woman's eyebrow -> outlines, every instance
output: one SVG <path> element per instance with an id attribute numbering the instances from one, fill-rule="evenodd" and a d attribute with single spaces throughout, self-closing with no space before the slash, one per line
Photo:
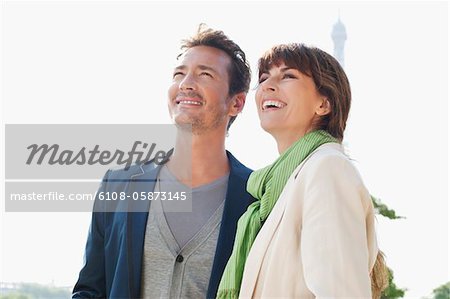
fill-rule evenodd
<path id="1" fill-rule="evenodd" d="M 283 72 L 288 70 L 292 70 L 294 68 L 290 67 L 285 67 L 281 68 L 282 73 Z"/>

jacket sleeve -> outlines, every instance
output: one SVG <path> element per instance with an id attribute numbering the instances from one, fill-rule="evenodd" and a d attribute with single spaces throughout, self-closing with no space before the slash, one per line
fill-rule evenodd
<path id="1" fill-rule="evenodd" d="M 371 298 L 371 286 L 369 274 L 369 243 L 366 228 L 367 222 L 373 214 L 373 208 L 369 194 L 363 184 L 358 172 L 346 157 L 337 155 L 321 158 L 304 178 L 305 188 L 301 237 L 301 255 L 306 285 L 317 298 Z"/>
<path id="2" fill-rule="evenodd" d="M 105 263 L 104 238 L 104 222 L 105 212 L 103 205 L 104 201 L 100 201 L 98 198 L 99 193 L 105 191 L 110 170 L 105 175 L 97 193 L 94 203 L 91 222 L 88 234 L 84 258 L 84 264 L 79 274 L 78 280 L 74 287 L 72 294 L 72 298 L 106 298 Z"/>

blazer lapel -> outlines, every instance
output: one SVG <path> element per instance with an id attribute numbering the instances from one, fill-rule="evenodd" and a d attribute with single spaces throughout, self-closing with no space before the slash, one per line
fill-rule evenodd
<path id="1" fill-rule="evenodd" d="M 253 297 L 254 290 L 266 252 L 267 251 L 274 236 L 283 218 L 287 203 L 287 197 L 293 196 L 289 194 L 294 189 L 292 189 L 295 179 L 309 158 L 308 156 L 293 172 L 286 183 L 286 184 L 275 205 L 264 223 L 253 244 L 247 259 L 247 263 L 253 266 L 244 269 L 245 282 L 243 279 L 241 286 L 244 292 L 239 293 L 243 297 Z"/>
<path id="2" fill-rule="evenodd" d="M 240 217 L 245 211 L 253 199 L 246 191 L 247 179 L 251 172 L 251 170 L 245 167 L 239 162 L 227 151 L 227 153 L 230 165 L 230 171 L 225 202 L 217 245 L 207 294 L 207 298 L 215 298 L 220 281 L 228 259 L 231 254 L 237 226 L 237 222 Z"/>
<path id="3" fill-rule="evenodd" d="M 127 219 L 126 234 L 127 254 L 128 274 L 128 285 L 130 298 L 139 298 L 141 285 L 141 273 L 143 252 L 145 233 L 150 205 L 150 200 L 133 200 L 133 196 L 139 195 L 143 192 L 151 192 L 154 190 L 155 182 L 161 166 L 147 170 L 144 169 L 147 167 L 153 167 L 151 164 L 143 167 L 141 167 L 142 173 L 135 175 L 130 178 L 130 182 L 127 189 L 126 194 L 130 196 L 128 199 L 128 210 L 126 214 Z"/>
<path id="4" fill-rule="evenodd" d="M 254 287 L 258 278 L 263 259 L 273 237 L 283 217 L 285 211 L 286 203 L 284 196 L 280 196 L 279 200 L 278 200 L 273 209 L 264 223 L 253 244 L 250 252 L 248 257 L 252 257 L 250 262 L 247 258 L 247 262 L 253 266 L 248 268 L 243 268 L 247 278 L 245 284 L 247 287 L 250 286 Z M 244 293 L 246 294 L 240 294 L 244 297 L 247 297 L 250 293 Z M 254 288 L 251 291 L 251 297 L 253 297 Z M 259 267 L 252 267 L 256 265 Z M 244 286 L 244 280 L 242 284 Z"/>

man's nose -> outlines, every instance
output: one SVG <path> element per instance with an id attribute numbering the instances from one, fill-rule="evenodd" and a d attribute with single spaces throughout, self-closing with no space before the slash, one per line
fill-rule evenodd
<path id="1" fill-rule="evenodd" d="M 196 90 L 196 81 L 193 75 L 188 73 L 180 82 L 179 85 L 179 89 L 182 90 Z"/>

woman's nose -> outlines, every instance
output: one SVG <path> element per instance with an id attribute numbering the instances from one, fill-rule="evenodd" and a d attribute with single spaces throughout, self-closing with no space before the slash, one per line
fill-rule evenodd
<path id="1" fill-rule="evenodd" d="M 263 91 L 276 91 L 276 84 L 272 78 L 267 78 L 267 79 L 263 81 L 260 85 Z"/>

